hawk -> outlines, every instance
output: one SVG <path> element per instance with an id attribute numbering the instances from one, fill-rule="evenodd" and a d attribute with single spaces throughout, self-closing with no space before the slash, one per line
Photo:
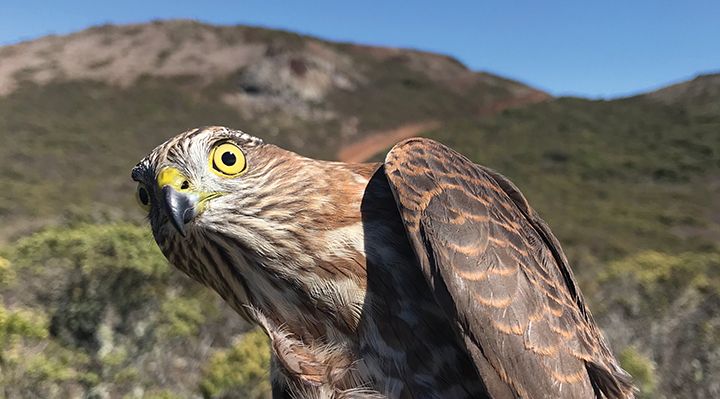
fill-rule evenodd
<path id="1" fill-rule="evenodd" d="M 146 208 L 155 240 L 171 264 L 216 292 L 242 316 L 263 328 L 271 340 L 273 398 L 631 398 L 634 392 L 628 374 L 621 369 L 593 320 L 557 239 L 514 184 L 497 172 L 474 163 L 448 147 L 426 138 L 407 139 L 391 149 L 382 163 L 337 163 L 306 158 L 236 130 L 220 127 L 205 127 L 184 132 L 157 147 L 132 170 L 132 178 L 138 182 L 137 199 Z"/>

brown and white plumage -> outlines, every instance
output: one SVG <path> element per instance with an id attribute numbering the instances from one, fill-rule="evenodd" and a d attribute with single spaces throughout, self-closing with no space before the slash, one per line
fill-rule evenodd
<path id="1" fill-rule="evenodd" d="M 392 148 L 384 164 L 347 164 L 307 159 L 237 131 L 213 127 L 188 131 L 159 146 L 133 170 L 133 177 L 147 190 L 150 222 L 157 242 L 170 262 L 193 278 L 216 290 L 239 313 L 267 331 L 273 351 L 273 388 L 275 397 L 341 398 L 346 397 L 432 398 L 520 398 L 633 397 L 630 380 L 609 351 L 585 304 L 558 241 L 513 184 L 499 174 L 475 164 L 449 148 L 427 139 L 410 139 Z M 247 165 L 243 172 L 228 177 L 218 173 L 209 159 L 220 144 L 229 142 L 241 150 Z"/>

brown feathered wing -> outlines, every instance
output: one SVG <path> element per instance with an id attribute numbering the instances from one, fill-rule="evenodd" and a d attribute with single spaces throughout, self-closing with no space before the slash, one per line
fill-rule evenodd
<path id="1" fill-rule="evenodd" d="M 558 241 L 515 186 L 500 174 L 473 163 L 448 147 L 428 139 L 409 139 L 395 146 L 386 157 L 385 170 L 407 233 L 429 285 L 470 354 L 491 395 L 496 398 L 570 398 L 593 397 L 624 398 L 633 396 L 633 389 L 628 376 L 618 365 L 605 343 L 586 306 Z"/>

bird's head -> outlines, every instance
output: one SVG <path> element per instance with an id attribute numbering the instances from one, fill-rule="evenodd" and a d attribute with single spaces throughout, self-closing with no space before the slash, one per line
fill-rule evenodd
<path id="1" fill-rule="evenodd" d="M 140 206 L 146 210 L 157 242 L 162 248 L 169 239 L 181 239 L 194 230 L 205 228 L 220 228 L 214 218 L 219 211 L 227 219 L 226 208 L 231 207 L 234 211 L 241 212 L 249 206 L 248 202 L 258 198 L 258 193 L 267 187 L 266 180 L 272 173 L 268 169 L 278 162 L 267 158 L 272 155 L 260 139 L 241 132 L 219 127 L 208 127 L 187 131 L 158 146 L 133 169 L 132 178 L 138 183 L 136 196 Z"/>
<path id="2" fill-rule="evenodd" d="M 367 178 L 377 166 L 358 166 L 360 173 L 344 164 L 312 160 L 274 146 L 242 132 L 220 127 L 208 127 L 185 132 L 158 146 L 132 170 L 132 177 L 137 183 L 137 200 L 147 213 L 156 242 L 170 262 L 196 280 L 214 289 L 241 313 L 248 304 L 274 315 L 284 323 L 298 317 L 298 309 L 309 301 L 323 302 L 319 306 L 328 306 L 349 295 L 332 289 L 334 279 L 350 280 L 341 287 L 352 287 L 362 298 L 361 285 L 364 280 L 360 204 Z"/>
<path id="3" fill-rule="evenodd" d="M 294 216 L 304 205 L 305 196 L 294 197 L 299 191 L 294 187 L 302 182 L 293 172 L 305 159 L 240 131 L 219 127 L 204 127 L 181 133 L 157 147 L 132 169 L 132 179 L 138 183 L 136 193 L 137 200 L 146 213 L 156 242 L 171 263 L 194 279 L 214 289 L 242 314 L 245 306 L 253 302 L 250 297 L 253 291 L 262 292 L 269 275 L 261 263 L 282 258 L 293 258 L 287 248 L 294 245 L 287 233 L 297 226 L 297 220 Z"/>

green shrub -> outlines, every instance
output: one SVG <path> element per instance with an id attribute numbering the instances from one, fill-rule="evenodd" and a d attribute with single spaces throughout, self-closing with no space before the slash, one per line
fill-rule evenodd
<path id="1" fill-rule="evenodd" d="M 159 334 L 164 337 L 168 338 L 173 337 L 190 337 L 196 335 L 201 325 L 205 322 L 207 315 L 208 308 L 196 298 L 186 298 L 172 295 L 162 303 L 161 308 L 162 319 Z"/>
<path id="2" fill-rule="evenodd" d="M 654 251 L 645 251 L 610 263 L 607 269 L 600 275 L 599 283 L 608 287 L 621 285 L 626 292 L 637 293 L 640 297 L 625 295 L 626 300 L 634 302 L 625 304 L 631 311 L 636 312 L 642 309 L 650 310 L 652 314 L 656 314 L 666 308 L 688 290 L 693 290 L 705 295 L 720 296 L 720 253 L 716 252 L 699 253 L 691 252 L 676 254 L 670 254 Z"/>
<path id="3" fill-rule="evenodd" d="M 29 309 L 8 309 L 0 305 L 0 386 L 5 387 L 4 394 L 16 397 L 34 397 L 65 396 L 69 395 L 68 385 L 83 384 L 94 377 L 83 371 L 87 366 L 89 358 L 80 352 L 61 347 L 49 339 L 47 316 L 40 311 Z"/>
<path id="4" fill-rule="evenodd" d="M 18 268 L 31 267 L 37 268 L 58 267 L 72 267 L 85 274 L 98 270 L 130 269 L 152 278 L 165 277 L 169 269 L 147 228 L 126 224 L 115 224 L 103 225 L 86 224 L 71 228 L 53 228 L 19 240 L 10 250 L 10 256 Z"/>
<path id="5" fill-rule="evenodd" d="M 157 390 L 152 390 L 143 394 L 142 399 L 178 399 L 179 395 L 170 390 L 161 389 Z M 123 399 L 129 399 L 133 397 L 129 395 Z"/>
<path id="6" fill-rule="evenodd" d="M 10 261 L 0 256 L 0 287 L 4 285 L 13 281 L 15 277 L 14 271 L 11 267 Z"/>
<path id="7" fill-rule="evenodd" d="M 98 350 L 101 343 L 97 332 L 110 305 L 119 316 L 120 324 L 114 328 L 130 328 L 130 318 L 136 312 L 141 311 L 146 303 L 156 301 L 163 292 L 171 270 L 149 234 L 148 229 L 131 225 L 112 224 L 108 225 L 81 225 L 70 228 L 54 228 L 23 238 L 9 249 L 8 254 L 17 273 L 23 276 L 25 288 L 19 295 L 34 294 L 32 301 L 47 304 L 50 315 L 50 331 L 63 342 L 92 351 Z"/>
<path id="8" fill-rule="evenodd" d="M 217 295 L 169 267 L 146 227 L 127 224 L 94 225 L 79 223 L 69 226 L 52 228 L 20 239 L 1 252 L 0 275 L 0 295 L 24 307 L 11 310 L 0 308 L 0 353 L 6 361 L 0 368 L 0 385 L 13 386 L 5 395 L 17 397 L 75 397 L 106 392 L 112 397 L 145 395 L 161 397 L 190 396 L 198 391 L 201 374 L 196 364 L 203 364 L 211 352 L 225 350 L 230 344 L 227 338 L 241 333 L 248 328 L 240 317 L 220 305 Z"/>
<path id="9" fill-rule="evenodd" d="M 26 338 L 37 339 L 47 338 L 47 320 L 44 314 L 39 312 L 27 309 L 18 309 L 12 310 L 6 308 L 0 304 L 0 349 L 7 348 L 15 341 Z"/>
<path id="10" fill-rule="evenodd" d="M 263 331 L 256 329 L 242 337 L 232 348 L 215 353 L 210 359 L 205 368 L 204 376 L 200 386 L 203 395 L 207 398 L 246 398 L 251 399 L 268 398 L 271 390 L 269 377 L 270 359 L 270 353 L 267 337 Z"/>
<path id="11" fill-rule="evenodd" d="M 655 393 L 657 386 L 657 379 L 654 366 L 651 360 L 633 347 L 628 347 L 619 354 L 618 359 L 622 367 L 633 377 L 633 381 L 640 391 L 640 398 L 651 398 L 655 397 Z"/>

